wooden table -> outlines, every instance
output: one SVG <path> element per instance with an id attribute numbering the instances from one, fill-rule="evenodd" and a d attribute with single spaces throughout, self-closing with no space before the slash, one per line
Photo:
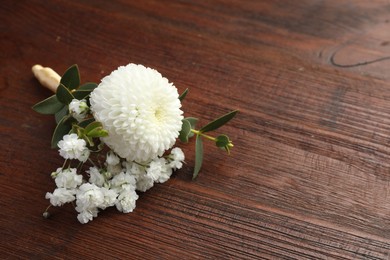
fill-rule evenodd
<path id="1" fill-rule="evenodd" d="M 191 259 L 195 258 L 234 259 L 259 258 L 332 259 L 390 259 L 390 10 L 388 1 L 312 1 L 249 1 L 227 0 L 205 1 L 116 1 L 94 0 L 15 1 L 2 1 L 0 9 L 0 94 L 0 186 L 1 192 L 0 207 L 1 259 L 57 259 Z M 52 217 L 44 220 L 42 213 L 48 204 L 44 194 L 55 189 L 50 174 L 63 162 L 57 151 L 50 149 L 50 137 L 55 125 L 52 117 L 35 113 L 30 106 L 51 94 L 41 87 L 29 69 L 36 63 L 51 67 L 61 73 L 72 64 L 78 63 L 83 81 L 97 81 L 121 65 L 136 63 L 155 68 L 176 85 L 180 92 L 189 87 L 190 92 L 183 104 L 185 115 L 199 117 L 201 125 L 231 109 L 240 109 L 239 116 L 220 130 L 233 138 L 235 146 L 230 157 L 206 143 L 203 169 L 196 181 L 191 181 L 194 159 L 194 142 L 182 146 L 188 163 L 168 181 L 142 194 L 133 213 L 123 215 L 113 208 L 100 213 L 98 218 L 85 225 L 78 223 L 75 211 L 71 205 L 51 209 Z"/>

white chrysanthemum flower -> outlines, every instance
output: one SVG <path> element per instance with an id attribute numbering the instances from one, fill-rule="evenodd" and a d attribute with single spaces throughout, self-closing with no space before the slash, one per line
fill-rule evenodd
<path id="1" fill-rule="evenodd" d="M 84 100 L 73 99 L 69 105 L 69 111 L 72 116 L 79 122 L 83 120 L 86 116 L 89 109 L 88 104 L 87 106 L 86 100 L 82 99 Z"/>
<path id="2" fill-rule="evenodd" d="M 60 148 L 59 152 L 61 156 L 65 159 L 77 159 L 84 162 L 88 159 L 90 151 L 89 150 L 86 146 L 86 144 L 85 140 L 81 139 L 78 138 L 77 134 L 64 135 L 62 140 L 58 142 L 58 147 Z"/>
<path id="3" fill-rule="evenodd" d="M 179 169 L 182 167 L 185 156 L 183 152 L 180 148 L 176 147 L 172 149 L 171 152 L 170 157 L 171 155 L 172 161 L 170 162 L 170 166 L 174 169 Z"/>
<path id="4" fill-rule="evenodd" d="M 70 168 L 68 169 L 63 169 L 59 171 L 57 170 L 58 173 L 55 179 L 55 182 L 58 188 L 62 188 L 73 189 L 82 184 L 82 175 L 77 174 L 77 169 L 75 168 Z"/>
<path id="5" fill-rule="evenodd" d="M 45 198 L 50 200 L 50 203 L 54 206 L 60 206 L 66 203 L 71 202 L 75 200 L 75 196 L 76 192 L 74 189 L 58 188 L 56 189 L 55 189 L 53 193 L 47 192 L 45 196 Z"/>
<path id="6" fill-rule="evenodd" d="M 102 80 L 98 87 L 90 95 L 91 109 L 96 120 L 102 123 L 104 129 L 108 131 L 108 136 L 103 138 L 104 142 L 117 154 L 121 157 L 131 161 L 145 162 L 163 154 L 168 149 L 172 147 L 181 129 L 183 117 L 177 89 L 165 78 L 156 70 L 139 65 L 133 64 L 120 67 Z"/>

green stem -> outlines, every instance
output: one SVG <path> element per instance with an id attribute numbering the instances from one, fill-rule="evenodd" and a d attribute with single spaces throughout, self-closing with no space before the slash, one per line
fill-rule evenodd
<path id="1" fill-rule="evenodd" d="M 68 162 L 68 158 L 67 160 L 66 158 L 62 166 L 62 169 L 64 169 L 67 162 Z"/>
<path id="2" fill-rule="evenodd" d="M 147 168 L 147 165 L 144 165 L 135 161 L 132 162 L 142 167 Z"/>
<path id="3" fill-rule="evenodd" d="M 191 133 L 192 132 L 197 135 L 199 135 L 207 139 L 215 142 L 217 141 L 216 138 L 215 138 L 211 136 L 207 135 L 200 131 L 199 130 L 191 129 Z M 232 148 L 233 146 L 233 145 L 231 142 L 227 145 Z"/>
<path id="4" fill-rule="evenodd" d="M 94 163 L 92 159 L 88 158 L 87 160 L 95 167 L 98 168 L 95 163 Z"/>
<path id="5" fill-rule="evenodd" d="M 216 140 L 217 139 L 213 137 L 205 134 L 200 131 L 193 129 L 191 129 L 191 132 L 195 133 L 194 134 L 202 136 L 207 139 L 215 142 Z"/>

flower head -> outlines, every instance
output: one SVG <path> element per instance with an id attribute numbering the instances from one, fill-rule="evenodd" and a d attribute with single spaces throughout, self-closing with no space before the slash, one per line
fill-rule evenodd
<path id="1" fill-rule="evenodd" d="M 86 102 L 86 100 L 82 99 L 84 100 L 73 99 L 69 105 L 69 111 L 70 113 L 76 120 L 80 122 L 81 121 L 86 117 L 87 113 L 89 110 L 89 108 Z"/>
<path id="2" fill-rule="evenodd" d="M 136 200 L 137 200 L 139 196 L 137 194 L 134 190 L 123 190 L 118 197 L 117 201 L 115 204 L 117 209 L 122 212 L 124 213 L 128 213 L 133 211 L 136 206 Z"/>
<path id="3" fill-rule="evenodd" d="M 117 154 L 121 157 L 131 161 L 144 162 L 162 155 L 164 151 L 172 147 L 181 129 L 183 116 L 177 90 L 174 86 L 156 70 L 139 65 L 133 64 L 120 67 L 102 80 L 98 87 L 91 94 L 90 99 L 92 112 L 97 121 L 101 122 L 104 128 L 109 133 L 107 137 L 103 138 L 104 142 Z"/>
<path id="4" fill-rule="evenodd" d="M 102 191 L 99 187 L 94 184 L 87 183 L 83 183 L 79 188 L 76 193 L 76 209 L 79 213 L 80 212 L 86 211 L 101 206 L 105 201 L 104 195 Z"/>
<path id="5" fill-rule="evenodd" d="M 46 192 L 45 198 L 50 200 L 50 203 L 54 206 L 60 206 L 66 203 L 71 202 L 75 200 L 75 196 L 74 196 L 76 192 L 74 189 L 59 188 L 55 189 L 53 193 Z"/>
<path id="6" fill-rule="evenodd" d="M 63 139 L 62 140 L 58 142 L 58 147 L 60 148 L 59 152 L 62 157 L 66 159 L 77 159 L 84 162 L 88 159 L 90 152 L 88 148 L 86 147 L 86 143 L 84 139 L 79 139 L 77 135 L 77 134 L 64 135 Z"/>
<path id="7" fill-rule="evenodd" d="M 164 158 L 157 158 L 153 160 L 152 160 L 149 165 L 146 172 L 149 177 L 153 179 L 153 181 L 154 181 L 158 180 L 164 167 L 165 167 L 165 162 L 166 162 Z"/>
<path id="8" fill-rule="evenodd" d="M 174 148 L 173 148 L 170 155 L 171 155 L 172 161 L 170 162 L 170 166 L 174 169 L 180 169 L 182 167 L 185 156 L 183 152 L 180 148 L 176 147 Z"/>
<path id="9" fill-rule="evenodd" d="M 96 186 L 101 187 L 104 185 L 105 181 L 104 175 L 102 174 L 101 173 L 98 168 L 94 167 L 90 167 L 89 170 L 85 171 L 89 174 L 89 182 L 96 185 Z"/>
<path id="10" fill-rule="evenodd" d="M 72 168 L 66 169 L 59 168 L 58 170 L 57 168 L 57 173 L 58 173 L 55 179 L 55 182 L 58 188 L 62 188 L 73 189 L 82 184 L 82 175 L 77 174 L 77 170 L 76 168 Z"/>

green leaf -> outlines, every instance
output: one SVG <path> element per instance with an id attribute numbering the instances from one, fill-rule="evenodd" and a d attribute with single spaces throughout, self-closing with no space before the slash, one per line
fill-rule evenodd
<path id="1" fill-rule="evenodd" d="M 70 91 L 62 84 L 60 84 L 57 89 L 56 95 L 58 100 L 62 103 L 66 105 L 68 105 L 74 98 L 74 97 Z"/>
<path id="2" fill-rule="evenodd" d="M 42 114 L 54 114 L 63 108 L 63 104 L 58 100 L 56 95 L 54 95 L 34 105 L 32 108 L 35 111 Z"/>
<path id="3" fill-rule="evenodd" d="M 95 128 L 102 127 L 102 124 L 100 122 L 96 121 L 95 121 L 93 122 L 92 122 L 85 127 L 85 132 L 87 133 L 95 129 Z"/>
<path id="4" fill-rule="evenodd" d="M 64 117 L 58 124 L 54 131 L 51 142 L 51 147 L 53 148 L 57 148 L 57 145 L 60 140 L 62 140 L 63 136 L 69 133 L 72 128 L 72 122 L 74 122 L 74 119 L 71 117 Z"/>
<path id="5" fill-rule="evenodd" d="M 73 93 L 74 97 L 79 100 L 85 99 L 98 85 L 95 83 L 87 83 L 83 85 L 74 92 Z"/>
<path id="6" fill-rule="evenodd" d="M 188 93 L 189 91 L 188 87 L 179 97 L 180 102 L 181 101 L 184 100 L 184 99 Z"/>
<path id="7" fill-rule="evenodd" d="M 69 106 L 63 105 L 62 109 L 60 110 L 56 113 L 55 114 L 55 119 L 57 124 L 61 121 L 63 117 L 67 115 L 69 110 L 68 107 Z"/>
<path id="8" fill-rule="evenodd" d="M 88 135 L 83 135 L 82 138 L 87 142 L 90 147 L 94 147 L 95 145 L 94 141 L 93 143 L 93 138 L 91 137 L 86 136 Z"/>
<path id="9" fill-rule="evenodd" d="M 80 86 L 77 90 L 82 91 L 93 91 L 98 85 L 97 83 L 89 82 L 87 83 L 86 83 Z"/>
<path id="10" fill-rule="evenodd" d="M 234 146 L 233 145 L 228 136 L 223 134 L 216 137 L 216 146 L 225 150 L 229 155 L 230 153 L 230 148 Z"/>
<path id="11" fill-rule="evenodd" d="M 187 143 L 188 141 L 189 136 L 191 132 L 191 126 L 190 122 L 186 119 L 183 119 L 182 122 L 182 128 L 179 134 L 179 138 L 182 142 Z"/>
<path id="12" fill-rule="evenodd" d="M 189 121 L 190 124 L 192 129 L 195 129 L 196 124 L 198 121 L 198 119 L 193 117 L 188 117 L 184 118 L 188 121 Z M 190 138 L 194 136 L 194 133 L 193 132 L 189 132 L 191 133 L 187 136 Z"/>
<path id="13" fill-rule="evenodd" d="M 104 137 L 108 136 L 108 132 L 101 127 L 97 127 L 88 132 L 87 133 L 86 135 L 89 137 L 95 138 L 100 137 Z"/>
<path id="14" fill-rule="evenodd" d="M 237 114 L 238 110 L 233 110 L 235 111 L 232 111 L 211 122 L 199 130 L 201 132 L 208 132 L 217 129 L 228 122 L 229 121 Z"/>
<path id="15" fill-rule="evenodd" d="M 195 155 L 195 165 L 192 179 L 194 179 L 197 177 L 202 165 L 203 161 L 203 143 L 202 139 L 200 135 L 198 135 L 196 136 Z"/>
<path id="16" fill-rule="evenodd" d="M 83 138 L 85 135 L 85 129 L 75 124 L 72 124 L 72 131 L 70 132 L 75 133 L 81 138 Z"/>
<path id="17" fill-rule="evenodd" d="M 93 118 L 88 118 L 90 119 L 86 119 L 78 123 L 78 127 L 79 126 L 83 128 L 87 127 L 88 125 L 95 121 L 95 119 Z"/>
<path id="18" fill-rule="evenodd" d="M 60 83 L 64 85 L 68 90 L 72 90 L 78 88 L 80 84 L 80 76 L 78 66 L 75 64 L 68 68 L 61 78 Z"/>
<path id="19" fill-rule="evenodd" d="M 222 148 L 228 145 L 229 145 L 230 141 L 228 136 L 226 135 L 220 135 L 216 137 L 216 146 Z"/>

